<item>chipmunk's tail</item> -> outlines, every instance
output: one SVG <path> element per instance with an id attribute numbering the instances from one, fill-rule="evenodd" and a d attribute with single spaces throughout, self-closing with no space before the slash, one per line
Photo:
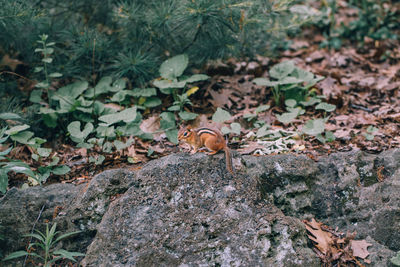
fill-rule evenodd
<path id="1" fill-rule="evenodd" d="M 234 173 L 232 165 L 232 158 L 230 150 L 228 146 L 226 145 L 224 148 L 225 155 L 226 165 L 227 170 L 233 175 Z"/>

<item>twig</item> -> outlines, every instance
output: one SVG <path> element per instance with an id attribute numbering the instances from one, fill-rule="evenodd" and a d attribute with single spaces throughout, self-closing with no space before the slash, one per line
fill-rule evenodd
<path id="1" fill-rule="evenodd" d="M 46 205 L 47 204 L 43 204 L 43 205 L 39 213 L 39 214 L 34 223 L 31 231 L 31 234 L 33 234 L 33 232 L 37 223 L 40 218 L 43 211 Z M 26 262 L 28 255 L 26 255 L 23 263 L 23 267 L 25 267 L 26 263 Z M 28 243 L 28 247 L 29 245 L 32 241 L 32 237 L 31 235 L 29 242 Z"/>

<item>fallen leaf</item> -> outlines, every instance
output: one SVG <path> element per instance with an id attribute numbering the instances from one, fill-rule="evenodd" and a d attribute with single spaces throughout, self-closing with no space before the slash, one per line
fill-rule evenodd
<path id="1" fill-rule="evenodd" d="M 369 243 L 364 240 L 351 240 L 350 242 L 353 253 L 353 256 L 358 257 L 364 259 L 367 257 L 368 257 L 369 253 L 367 249 L 370 245 L 371 246 L 373 245 Z"/>
<path id="2" fill-rule="evenodd" d="M 319 251 L 325 255 L 332 250 L 332 234 L 321 229 L 321 227 L 323 223 L 318 222 L 313 218 L 312 217 L 311 221 L 304 221 L 305 226 L 309 233 L 308 236 L 310 239 L 316 243 L 315 246 Z"/>

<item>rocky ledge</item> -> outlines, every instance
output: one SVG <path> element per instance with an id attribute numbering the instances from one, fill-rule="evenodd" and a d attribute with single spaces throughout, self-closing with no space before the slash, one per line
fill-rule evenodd
<path id="1" fill-rule="evenodd" d="M 107 171 L 94 177 L 89 184 L 77 186 L 65 184 L 58 184 L 21 190 L 11 189 L 0 201 L 0 230 L 5 238 L 0 245 L 0 252 L 4 255 L 27 246 L 21 235 L 30 232 L 36 220 L 36 229 L 42 229 L 45 220 L 56 221 L 61 232 L 81 230 L 80 234 L 59 245 L 69 250 L 85 252 L 86 256 L 80 261 L 83 266 L 292 266 L 320 266 L 320 261 L 313 251 L 304 226 L 301 220 L 314 218 L 343 232 L 357 231 L 356 239 L 364 239 L 373 245 L 368 248 L 371 266 L 390 266 L 390 260 L 400 248 L 400 150 L 390 150 L 377 155 L 356 152 L 340 153 L 321 158 L 316 162 L 305 156 L 283 155 L 260 157 L 234 155 L 234 164 L 238 172 L 233 177 L 225 170 L 223 155 L 209 156 L 199 153 L 192 156 L 185 154 L 174 154 L 150 162 L 137 171 L 119 169 Z"/>

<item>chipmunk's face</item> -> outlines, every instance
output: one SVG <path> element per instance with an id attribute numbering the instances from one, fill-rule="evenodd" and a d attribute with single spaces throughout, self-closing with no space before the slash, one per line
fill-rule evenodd
<path id="1" fill-rule="evenodd" d="M 191 136 L 193 132 L 193 130 L 189 127 L 184 127 L 186 128 L 181 128 L 178 133 L 178 140 L 185 140 Z"/>

